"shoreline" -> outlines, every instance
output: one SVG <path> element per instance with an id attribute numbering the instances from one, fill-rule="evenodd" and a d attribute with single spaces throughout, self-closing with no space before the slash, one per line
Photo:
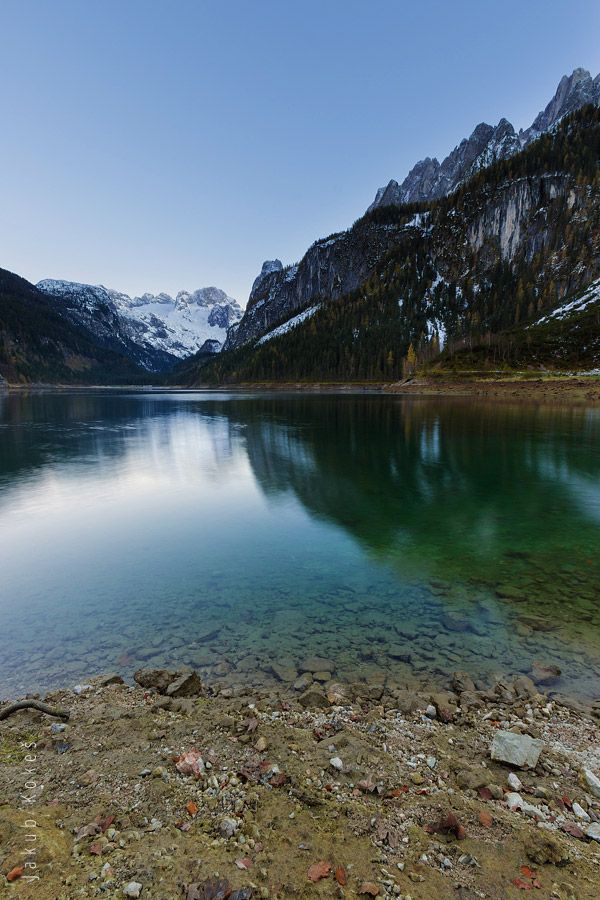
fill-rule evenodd
<path id="1" fill-rule="evenodd" d="M 130 687 L 117 675 L 99 676 L 75 691 L 51 691 L 45 700 L 72 712 L 66 723 L 34 711 L 21 711 L 0 723 L 0 833 L 0 880 L 23 864 L 23 823 L 35 821 L 37 882 L 25 882 L 26 871 L 4 886 L 7 896 L 68 900 L 75 897 L 199 898 L 221 896 L 235 898 L 402 897 L 414 900 L 517 897 L 522 890 L 540 889 L 539 897 L 594 899 L 600 884 L 600 787 L 586 771 L 600 777 L 600 705 L 588 708 L 547 696 L 546 688 L 525 676 L 500 678 L 490 685 L 474 684 L 466 673 L 456 672 L 446 690 L 401 688 L 360 693 L 356 685 L 332 683 L 324 687 L 307 676 L 305 685 L 262 694 L 204 687 L 192 671 L 145 670 Z M 526 746 L 542 752 L 532 767 L 501 760 Z M 226 880 L 232 893 L 210 893 L 209 879 Z M 500 740 L 515 746 L 494 753 L 490 749 Z"/>
<path id="2" fill-rule="evenodd" d="M 542 377 L 537 376 L 517 377 L 510 375 L 500 378 L 452 376 L 440 375 L 414 378 L 398 382 L 259 382 L 225 385 L 201 384 L 195 387 L 166 385 L 98 385 L 40 384 L 9 384 L 3 389 L 2 396 L 13 393 L 43 393 L 48 392 L 135 391 L 149 393 L 306 393 L 339 395 L 364 394 L 393 395 L 403 397 L 443 397 L 557 403 L 584 405 L 600 405 L 600 376 L 592 375 L 586 376 L 553 374 Z"/>

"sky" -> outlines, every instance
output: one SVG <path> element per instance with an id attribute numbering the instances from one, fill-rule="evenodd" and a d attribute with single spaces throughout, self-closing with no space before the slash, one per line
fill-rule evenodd
<path id="1" fill-rule="evenodd" d="M 596 75 L 600 70 L 600 3 L 596 0 L 418 0 L 246 0 L 1 0 L 0 88 L 2 201 L 0 205 L 0 265 L 34 282 L 47 277 L 103 284 L 131 294 L 169 292 L 216 284 L 245 305 L 252 282 L 265 259 L 297 262 L 313 240 L 350 226 L 370 204 L 377 188 L 395 177 L 399 182 L 418 159 L 428 155 L 442 158 L 481 121 L 495 123 L 504 115 L 517 127 L 526 127 L 550 99 L 561 76 L 582 65 Z"/>

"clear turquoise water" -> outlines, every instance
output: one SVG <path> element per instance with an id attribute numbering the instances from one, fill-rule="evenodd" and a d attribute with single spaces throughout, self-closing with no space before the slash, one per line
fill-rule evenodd
<path id="1" fill-rule="evenodd" d="M 269 667 L 275 660 L 292 666 L 311 653 L 327 658 L 335 678 L 355 681 L 380 676 L 400 685 L 415 680 L 444 682 L 450 672 L 463 668 L 486 680 L 495 673 L 528 671 L 534 660 L 558 664 L 564 672 L 555 689 L 587 697 L 600 697 L 600 411 L 398 397 L 106 392 L 0 394 L 0 698 L 79 682 L 94 674 L 116 669 L 129 676 L 140 666 L 193 664 L 207 680 L 268 687 L 276 683 Z"/>

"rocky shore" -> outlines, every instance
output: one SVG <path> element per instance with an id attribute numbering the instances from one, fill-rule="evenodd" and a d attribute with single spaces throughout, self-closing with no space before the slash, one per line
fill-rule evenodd
<path id="1" fill-rule="evenodd" d="M 511 898 L 527 890 L 555 900 L 590 899 L 600 896 L 600 732 L 596 709 L 547 693 L 543 683 L 553 673 L 499 679 L 490 684 L 473 683 L 468 674 L 456 672 L 446 691 L 407 688 L 320 682 L 314 659 L 302 679 L 262 696 L 240 689 L 204 687 L 194 671 L 147 670 L 138 672 L 133 687 L 114 674 L 44 697 L 47 703 L 70 710 L 67 722 L 34 710 L 18 711 L 0 723 L 0 883 L 3 895 L 24 898 L 141 898 L 201 900 L 264 898 L 372 897 L 426 900 L 433 898 Z"/>

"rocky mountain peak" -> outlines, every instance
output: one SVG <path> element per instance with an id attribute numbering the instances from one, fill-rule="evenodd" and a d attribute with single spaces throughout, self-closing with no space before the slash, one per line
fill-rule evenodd
<path id="1" fill-rule="evenodd" d="M 507 158 L 551 128 L 564 116 L 589 103 L 600 104 L 600 74 L 593 79 L 588 71 L 577 67 L 570 76 L 563 76 L 552 99 L 543 111 L 539 113 L 530 127 L 518 134 L 506 118 L 502 118 L 495 127 L 483 122 L 477 125 L 469 137 L 462 140 L 440 164 L 436 158 L 426 157 L 414 166 L 401 184 L 393 180 L 378 190 L 369 211 L 381 206 L 431 201 L 447 195 L 453 191 L 474 172 L 499 160 Z"/>
<path id="2" fill-rule="evenodd" d="M 274 273 L 281 272 L 283 269 L 283 263 L 278 259 L 264 261 L 262 266 L 261 271 L 254 281 L 251 291 L 250 298 L 259 290 L 266 280 Z"/>
<path id="3" fill-rule="evenodd" d="M 570 76 L 563 76 L 553 97 L 543 111 L 539 113 L 530 127 L 521 133 L 521 142 L 525 143 L 537 137 L 550 128 L 566 115 L 589 103 L 600 104 L 600 74 L 593 80 L 589 71 L 582 68 L 576 68 Z"/>

